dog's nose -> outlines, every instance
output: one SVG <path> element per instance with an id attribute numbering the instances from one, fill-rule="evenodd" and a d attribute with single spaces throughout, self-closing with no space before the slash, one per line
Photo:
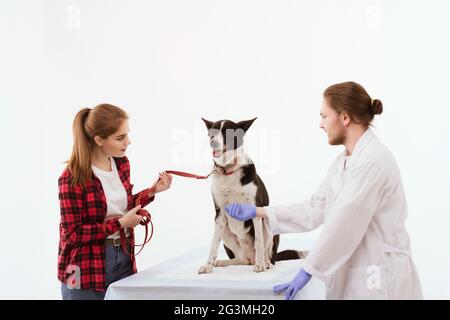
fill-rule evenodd
<path id="1" fill-rule="evenodd" d="M 217 141 L 213 140 L 210 142 L 211 147 L 215 149 L 217 149 L 219 147 L 219 143 Z"/>

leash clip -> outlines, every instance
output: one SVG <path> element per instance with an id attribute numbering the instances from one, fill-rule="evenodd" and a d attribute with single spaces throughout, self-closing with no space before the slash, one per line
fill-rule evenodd
<path id="1" fill-rule="evenodd" d="M 206 177 L 206 179 L 210 177 L 212 175 L 217 173 L 218 171 L 216 166 Z"/>

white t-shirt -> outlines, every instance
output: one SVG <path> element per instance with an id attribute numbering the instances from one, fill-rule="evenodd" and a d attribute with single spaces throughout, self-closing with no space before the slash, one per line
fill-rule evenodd
<path id="1" fill-rule="evenodd" d="M 109 158 L 111 165 L 112 171 L 105 171 L 93 165 L 92 166 L 93 173 L 98 177 L 101 182 L 105 194 L 107 205 L 107 215 L 116 214 L 125 214 L 127 211 L 127 196 L 126 191 L 120 179 L 114 159 L 110 156 Z M 119 238 L 120 234 L 119 231 L 107 237 L 108 238 Z M 126 233 L 128 237 L 128 231 L 129 230 L 125 229 Z"/>

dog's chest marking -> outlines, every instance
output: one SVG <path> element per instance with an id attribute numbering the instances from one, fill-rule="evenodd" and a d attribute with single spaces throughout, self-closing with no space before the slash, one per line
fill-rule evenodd
<path id="1" fill-rule="evenodd" d="M 229 204 L 234 203 L 255 204 L 255 198 L 257 190 L 257 186 L 253 183 L 250 183 L 243 186 L 240 181 L 242 170 L 238 170 L 233 174 L 228 176 L 218 175 L 213 176 L 212 183 L 212 191 L 216 204 L 220 208 L 220 212 L 224 217 L 231 232 L 241 240 L 248 240 L 250 237 L 248 233 L 250 229 L 245 227 L 243 222 L 236 220 L 231 217 L 224 211 L 224 207 Z"/>

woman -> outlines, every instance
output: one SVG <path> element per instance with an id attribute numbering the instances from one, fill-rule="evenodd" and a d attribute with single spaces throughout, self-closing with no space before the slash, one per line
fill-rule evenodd
<path id="1" fill-rule="evenodd" d="M 345 145 L 345 151 L 337 157 L 331 166 L 325 179 L 315 194 L 305 202 L 288 206 L 255 207 L 250 205 L 233 204 L 226 208 L 229 215 L 242 221 L 255 217 L 263 217 L 267 227 L 275 234 L 311 231 L 323 224 L 323 229 L 306 259 L 301 270 L 291 282 L 275 286 L 273 289 L 276 293 L 285 291 L 286 299 L 293 299 L 299 290 L 314 276 L 324 281 L 327 288 L 327 299 L 422 299 L 422 293 L 419 278 L 411 257 L 409 236 L 405 226 L 405 220 L 407 216 L 407 205 L 399 169 L 393 156 L 369 128 L 375 114 L 381 114 L 384 109 L 380 100 L 372 100 L 363 87 L 353 82 L 346 82 L 330 86 L 325 90 L 323 104 L 320 114 L 322 118 L 320 126 L 327 134 L 329 145 Z"/>
<path id="2" fill-rule="evenodd" d="M 62 299 L 103 299 L 108 285 L 136 272 L 135 259 L 124 252 L 120 244 L 120 229 L 124 228 L 125 233 L 130 243 L 134 243 L 133 228 L 139 224 L 142 218 L 138 213 L 139 209 L 154 200 L 154 195 L 147 191 L 136 194 L 131 193 L 133 186 L 130 182 L 130 165 L 125 153 L 130 141 L 128 136 L 129 128 L 127 114 L 120 108 L 107 104 L 101 104 L 92 109 L 86 108 L 79 111 L 74 119 L 73 128 L 74 142 L 72 154 L 67 166 L 59 179 L 59 196 L 61 213 L 58 264 L 58 278 L 61 282 Z M 156 194 L 170 188 L 172 176 L 160 172 L 158 180 L 154 185 Z M 135 199 L 141 196 L 141 205 L 134 207 Z M 134 250 L 128 246 L 129 251 Z"/>

